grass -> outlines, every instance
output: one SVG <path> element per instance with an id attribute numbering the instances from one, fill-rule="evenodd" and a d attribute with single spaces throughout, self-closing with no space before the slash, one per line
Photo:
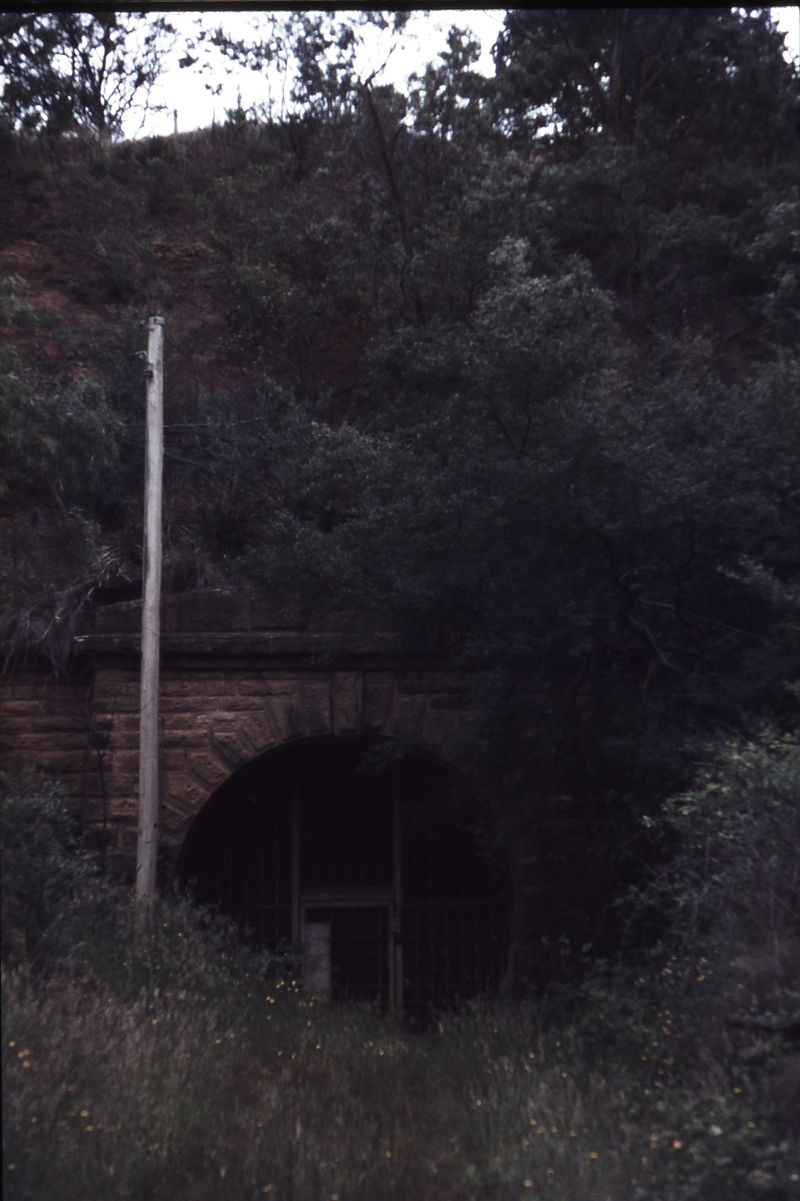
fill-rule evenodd
<path id="1" fill-rule="evenodd" d="M 742 944 L 709 943 L 704 953 L 663 956 L 593 972 L 568 990 L 554 985 L 538 1000 L 484 999 L 415 1031 L 364 1006 L 330 1008 L 303 994 L 296 983 L 297 961 L 248 949 L 229 922 L 174 895 L 162 896 L 148 917 L 133 905 L 128 888 L 102 881 L 78 837 L 59 789 L 33 781 L 7 788 L 2 800 L 3 1066 L 3 1184 L 6 1197 L 47 1201 L 279 1199 L 283 1201 L 542 1201 L 796 1201 L 800 1196 L 800 1141 L 790 1127 L 791 1107 L 800 1119 L 800 1061 L 787 1036 L 725 1026 L 724 1015 L 745 1010 L 791 1016 L 797 1009 L 797 949 L 789 939 L 781 953 L 760 944 L 748 964 Z"/>
<path id="2" fill-rule="evenodd" d="M 70 944 L 69 953 L 6 970 L 3 983 L 4 1183 L 6 1196 L 49 1201 L 114 1198 L 315 1201 L 452 1201 L 551 1198 L 555 1201 L 677 1201 L 800 1197 L 799 1145 L 776 1129 L 756 1079 L 708 1043 L 702 1055 L 696 1030 L 671 1011 L 653 1010 L 611 1046 L 585 1026 L 544 1020 L 542 1008 L 527 1002 L 482 1002 L 415 1033 L 366 1007 L 327 1008 L 306 997 L 292 981 L 290 962 L 253 954 L 237 943 L 223 921 L 203 920 L 180 900 L 164 900 L 147 929 L 137 924 L 129 901 L 97 889 L 55 926 L 50 948 Z"/>

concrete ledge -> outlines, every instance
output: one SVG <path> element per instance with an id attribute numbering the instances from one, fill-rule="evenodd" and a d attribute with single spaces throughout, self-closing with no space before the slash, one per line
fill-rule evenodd
<path id="1" fill-rule="evenodd" d="M 211 633 L 189 632 L 182 633 L 162 632 L 161 649 L 163 655 L 235 656 L 254 657 L 313 657 L 337 655 L 396 655 L 401 647 L 399 637 L 391 634 L 376 634 L 361 636 L 350 633 L 230 632 Z M 115 633 L 95 633 L 75 637 L 75 647 L 78 652 L 88 652 L 101 655 L 140 655 L 140 634 L 132 632 Z"/>

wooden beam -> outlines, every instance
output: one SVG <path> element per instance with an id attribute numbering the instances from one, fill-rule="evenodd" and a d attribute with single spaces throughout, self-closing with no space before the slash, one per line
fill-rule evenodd
<path id="1" fill-rule="evenodd" d="M 159 814 L 159 683 L 160 605 L 162 553 L 163 397 L 163 317 L 155 316 L 148 320 L 148 350 L 145 368 L 146 390 L 146 437 L 144 535 L 144 574 L 142 610 L 139 783 L 136 885 L 136 900 L 152 904 L 156 894 L 156 880 Z"/>

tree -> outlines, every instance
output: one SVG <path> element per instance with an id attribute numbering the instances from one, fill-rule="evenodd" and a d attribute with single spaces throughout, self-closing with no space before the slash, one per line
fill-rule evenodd
<path id="1" fill-rule="evenodd" d="M 544 146 L 490 121 L 490 104 L 470 90 L 469 50 L 432 73 L 410 106 L 411 130 L 400 97 L 375 88 L 336 130 L 327 128 L 325 200 L 336 213 L 335 237 L 325 237 L 305 195 L 289 218 L 323 238 L 313 257 L 316 295 L 342 277 L 369 303 L 356 385 L 346 424 L 319 420 L 283 459 L 280 495 L 254 523 L 245 561 L 249 577 L 315 597 L 323 610 L 369 607 L 376 620 L 404 630 L 409 648 L 428 646 L 459 665 L 494 664 L 498 685 L 479 699 L 488 716 L 486 740 L 476 744 L 476 772 L 508 816 L 537 825 L 558 903 L 556 926 L 594 938 L 604 902 L 635 870 L 643 848 L 638 815 L 688 779 L 702 740 L 721 729 L 746 729 L 755 712 L 790 720 L 785 682 L 799 670 L 798 646 L 766 588 L 743 566 L 743 557 L 796 582 L 799 509 L 792 478 L 800 443 L 796 404 L 797 366 L 786 337 L 797 317 L 788 258 L 794 168 L 784 100 L 791 81 L 776 40 L 763 48 L 761 24 L 731 14 L 711 25 L 728 29 L 742 72 L 711 71 L 713 105 L 705 115 L 682 95 L 647 95 L 632 116 L 622 103 L 615 132 L 598 116 L 582 130 L 583 117 Z M 773 69 L 780 86 L 761 136 L 748 123 L 743 143 L 716 145 L 716 114 L 734 111 Z M 273 231 L 258 251 L 273 272 L 285 244 L 272 211 Z M 672 137 L 670 103 L 689 109 L 687 138 Z M 560 813 L 545 830 L 547 797 L 570 797 Z M 745 332 L 732 343 L 724 328 L 735 320 Z M 292 267 L 293 290 L 305 273 L 299 256 Z M 563 880 L 566 859 L 578 869 Z"/>
<path id="2" fill-rule="evenodd" d="M 797 68 L 785 60 L 783 41 L 768 10 L 699 9 L 510 11 L 495 51 L 497 74 L 490 103 L 496 121 L 516 147 L 534 147 L 553 169 L 542 171 L 542 186 L 561 245 L 590 259 L 602 283 L 621 299 L 628 320 L 641 329 L 676 331 L 686 325 L 716 339 L 734 324 L 752 344 L 779 324 L 783 338 L 797 338 L 796 272 L 787 280 L 785 262 L 792 257 L 790 226 L 796 228 Z M 757 225 L 762 231 L 758 245 L 752 236 Z"/>
<path id="3" fill-rule="evenodd" d="M 125 116 L 138 107 L 148 109 L 150 92 L 159 74 L 168 36 L 174 32 L 166 18 L 131 14 L 66 12 L 50 14 L 30 13 L 3 17 L 0 23 L 0 73 L 6 79 L 0 102 L 0 114 L 13 129 L 32 131 L 39 130 L 55 133 L 84 129 L 100 135 L 119 136 Z"/>
<path id="4" fill-rule="evenodd" d="M 284 15 L 262 14 L 261 37 L 254 41 L 233 38 L 220 26 L 211 34 L 204 28 L 188 45 L 189 50 L 199 50 L 198 43 L 212 45 L 229 61 L 260 74 L 271 68 L 283 77 L 282 100 L 276 113 L 270 94 L 263 108 L 271 119 L 287 120 L 302 114 L 311 115 L 320 120 L 335 120 L 352 111 L 353 104 L 364 83 L 371 84 L 382 70 L 382 65 L 366 80 L 357 63 L 358 53 L 364 49 L 363 29 L 370 28 L 399 35 L 408 21 L 409 13 L 371 10 L 349 14 L 341 21 L 334 12 L 293 11 Z M 189 53 L 180 65 L 192 66 L 199 60 Z M 211 70 L 210 60 L 206 59 L 200 66 L 201 71 Z"/>
<path id="5" fill-rule="evenodd" d="M 510 11 L 495 49 L 497 80 L 495 101 L 498 117 L 513 136 L 534 136 L 550 125 L 555 139 L 573 141 L 601 132 L 611 139 L 628 143 L 667 141 L 675 148 L 699 140 L 728 150 L 742 141 L 757 143 L 764 159 L 790 136 L 795 123 L 791 84 L 797 70 L 783 58 L 784 35 L 778 31 L 769 9 L 560 9 Z"/>
<path id="6" fill-rule="evenodd" d="M 168 422 L 170 537 L 195 557 L 321 608 L 368 612 L 375 624 L 404 632 L 410 651 L 429 647 L 453 665 L 494 667 L 478 703 L 487 716 L 485 738 L 473 741 L 475 777 L 507 820 L 536 822 L 558 898 L 553 921 L 591 934 L 603 905 L 634 871 L 642 844 L 641 816 L 689 779 L 702 742 L 722 731 L 745 731 L 759 714 L 788 724 L 791 692 L 783 687 L 800 669 L 800 647 L 787 600 L 798 587 L 800 528 L 797 332 L 796 166 L 787 98 L 795 79 L 767 17 L 738 10 L 655 13 L 658 42 L 642 14 L 614 12 L 516 14 L 498 50 L 498 84 L 474 76 L 474 45 L 452 30 L 444 56 L 406 95 L 357 74 L 353 31 L 316 12 L 293 17 L 284 42 L 230 48 L 233 55 L 299 55 L 291 111 L 262 124 L 251 116 L 197 140 L 198 160 L 175 155 L 164 178 L 180 199 L 180 218 L 223 253 L 208 269 L 230 330 L 217 381 L 181 401 L 180 422 Z M 134 430 L 113 430 L 101 393 L 80 388 L 69 423 L 36 384 L 9 361 L 10 496 L 26 497 L 21 475 L 35 470 L 44 488 L 78 432 L 101 430 L 120 496 L 133 487 Z M 145 197 L 167 148 L 161 141 L 146 152 L 120 147 L 99 186 L 116 202 L 89 214 L 108 245 L 124 237 L 120 199 Z M 109 539 L 123 541 L 77 459 L 64 486 Z M 553 134 L 538 139 L 541 105 L 558 108 Z"/>

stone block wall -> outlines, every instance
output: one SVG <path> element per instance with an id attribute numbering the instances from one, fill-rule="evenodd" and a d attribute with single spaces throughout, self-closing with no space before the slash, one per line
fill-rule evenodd
<path id="1" fill-rule="evenodd" d="M 296 614 L 261 613 L 244 590 L 205 590 L 201 593 L 163 599 L 160 691 L 161 749 L 161 838 L 173 866 L 192 821 L 216 789 L 241 765 L 286 742 L 319 735 L 352 736 L 371 733 L 412 743 L 457 768 L 466 738 L 480 716 L 474 707 L 481 688 L 475 672 L 452 672 L 423 659 L 415 667 L 400 658 L 391 634 L 297 628 Z M 43 673 L 0 679 L 0 766 L 13 772 L 27 768 L 60 779 L 87 833 L 104 834 L 108 846 L 122 851 L 121 861 L 134 862 L 138 803 L 140 602 L 125 602 L 98 611 L 95 632 L 76 639 L 77 655 L 85 673 L 81 683 L 62 683 Z M 536 850 L 526 832 L 508 850 L 517 895 L 510 955 L 512 962 L 533 954 L 541 905 Z M 571 798 L 549 798 L 554 804 L 566 806 Z"/>
<path id="2" fill-rule="evenodd" d="M 353 735 L 370 732 L 413 742 L 447 761 L 456 757 L 459 736 L 477 716 L 469 708 L 467 681 L 452 673 L 421 672 L 410 675 L 385 670 L 364 668 L 326 671 L 236 666 L 224 668 L 166 666 L 161 673 L 160 705 L 162 787 L 161 838 L 176 856 L 192 821 L 214 790 L 244 763 L 289 740 L 320 735 Z M 92 697 L 98 724 L 109 733 L 102 755 L 109 816 L 118 846 L 131 845 L 135 840 L 138 793 L 139 685 L 138 668 L 112 667 L 98 669 Z M 102 798 L 94 788 L 83 815 L 88 828 L 99 828 L 103 823 Z"/>
<path id="3" fill-rule="evenodd" d="M 73 684 L 58 682 L 44 673 L 31 673 L 21 677 L 12 677 L 2 682 L 0 690 L 0 767 L 11 774 L 27 770 L 60 779 L 76 807 L 84 804 L 96 766 L 95 744 L 105 733 L 98 729 L 91 705 L 91 683 Z"/>
<path id="4" fill-rule="evenodd" d="M 446 762 L 457 762 L 459 738 L 477 716 L 470 707 L 473 682 L 458 673 L 433 670 L 399 670 L 373 663 L 321 670 L 309 665 L 307 654 L 291 664 L 283 654 L 278 664 L 245 662 L 241 655 L 216 664 L 206 656 L 193 659 L 182 653 L 176 663 L 168 654 L 162 658 L 160 697 L 161 749 L 161 837 L 174 860 L 194 818 L 216 788 L 242 764 L 287 741 L 318 735 L 378 734 L 414 743 Z M 115 655 L 98 662 L 91 680 L 81 684 L 60 683 L 45 675 L 11 678 L 0 685 L 0 753 L 3 768 L 12 772 L 28 769 L 61 780 L 86 832 L 105 830 L 111 846 L 135 848 L 138 804 L 139 669 L 136 657 Z"/>
<path id="5" fill-rule="evenodd" d="M 322 671 L 309 655 L 233 657 L 187 656 L 184 646 L 162 657 L 160 700 L 161 734 L 161 838 L 169 864 L 174 865 L 192 821 L 216 789 L 241 765 L 286 742 L 318 735 L 350 736 L 372 733 L 402 740 L 426 749 L 443 762 L 457 767 L 468 734 L 480 716 L 473 707 L 477 684 L 473 675 L 432 668 L 402 669 L 370 656 Z M 5 770 L 28 769 L 56 777 L 63 783 L 87 834 L 105 835 L 109 851 L 118 848 L 125 863 L 134 862 L 137 826 L 139 721 L 139 670 L 136 656 L 115 654 L 99 660 L 90 681 L 71 685 L 34 675 L 0 681 L 0 753 Z M 541 907 L 536 852 L 524 837 L 508 850 L 517 895 L 510 958 L 519 963 L 534 955 Z M 565 806 L 570 798 L 549 798 Z"/>

